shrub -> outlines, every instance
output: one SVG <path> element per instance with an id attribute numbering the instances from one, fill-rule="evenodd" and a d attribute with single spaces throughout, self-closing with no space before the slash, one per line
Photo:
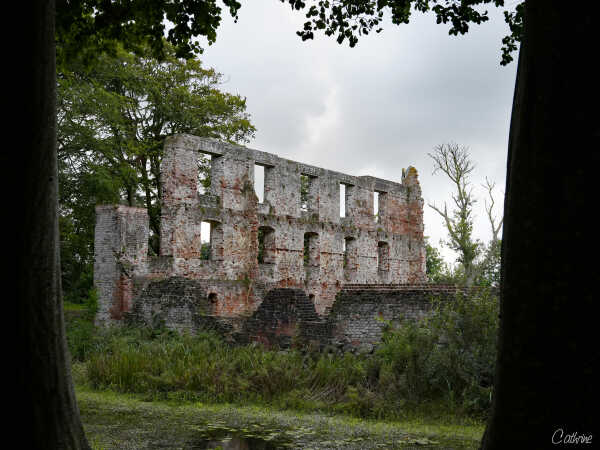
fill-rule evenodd
<path id="1" fill-rule="evenodd" d="M 380 385 L 386 385 L 388 390 L 395 391 L 402 398 L 414 403 L 429 400 L 444 399 L 450 409 L 460 407 L 470 414 L 478 415 L 485 414 L 491 406 L 491 393 L 496 351 L 498 320 L 498 300 L 491 290 L 481 289 L 468 295 L 458 294 L 455 301 L 433 300 L 432 313 L 419 323 L 405 323 L 395 330 L 390 327 L 384 332 L 383 340 L 376 353 L 381 365 L 380 372 Z"/>
<path id="2" fill-rule="evenodd" d="M 74 358 L 86 361 L 87 381 L 96 388 L 109 388 L 124 392 L 144 393 L 150 396 L 183 398 L 211 402 L 255 402 L 284 407 L 347 413 L 364 417 L 397 418 L 425 407 L 456 414 L 483 415 L 489 410 L 498 318 L 497 299 L 486 290 L 471 296 L 459 296 L 454 302 L 435 300 L 431 315 L 417 323 L 408 321 L 396 328 L 388 326 L 384 332 L 383 339 L 373 355 L 335 354 L 329 353 L 268 350 L 259 345 L 231 346 L 213 333 L 200 333 L 194 336 L 180 334 L 160 328 L 124 328 L 96 331 L 91 324 L 75 323 L 70 332 L 70 344 Z"/>

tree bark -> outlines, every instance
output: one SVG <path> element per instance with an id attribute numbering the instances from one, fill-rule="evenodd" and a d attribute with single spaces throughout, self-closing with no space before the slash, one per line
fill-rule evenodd
<path id="1" fill-rule="evenodd" d="M 55 18 L 55 1 L 22 2 L 19 19 L 23 21 L 21 31 L 26 45 L 19 53 L 24 71 L 20 120 L 27 127 L 19 146 L 12 155 L 12 167 L 5 167 L 12 185 L 10 194 L 19 206 L 20 213 L 10 216 L 14 222 L 17 250 L 15 265 L 18 277 L 14 280 L 16 295 L 18 357 L 17 390 L 22 409 L 17 420 L 27 430 L 18 434 L 17 447 L 31 449 L 88 449 L 75 399 L 70 370 L 70 360 L 66 344 L 61 295 L 58 220 L 58 194 L 56 136 L 56 66 L 54 28 Z"/>
<path id="2" fill-rule="evenodd" d="M 598 390 L 594 370 L 599 361 L 597 317 L 592 309 L 597 289 L 593 282 L 598 277 L 593 262 L 598 256 L 595 243 L 599 239 L 589 233 L 590 215 L 595 209 L 597 186 L 591 186 L 600 166 L 598 141 L 600 137 L 598 72 L 593 70 L 591 61 L 597 59 L 598 29 L 594 19 L 598 13 L 598 2 L 590 2 L 578 8 L 559 1 L 527 0 L 526 5 L 524 36 L 521 46 L 510 130 L 502 253 L 502 268 L 499 345 L 492 412 L 481 447 L 491 449 L 556 447 L 553 443 L 564 444 L 566 434 L 592 435 L 593 442 L 599 442 L 597 414 L 589 413 L 597 408 Z"/>

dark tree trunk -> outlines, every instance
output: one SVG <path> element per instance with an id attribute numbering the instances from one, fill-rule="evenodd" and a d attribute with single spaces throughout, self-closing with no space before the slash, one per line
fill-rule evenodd
<path id="1" fill-rule="evenodd" d="M 499 347 L 492 412 L 482 444 L 484 449 L 537 448 L 550 447 L 568 434 L 593 435 L 593 443 L 599 443 L 597 407 L 597 376 L 594 371 L 599 361 L 597 316 L 593 314 L 593 303 L 597 298 L 596 237 L 590 233 L 592 214 L 596 209 L 598 188 L 591 183 L 597 179 L 600 166 L 599 74 L 594 66 L 598 58 L 598 2 L 586 2 L 579 7 L 560 1 L 527 0 L 526 5 L 524 38 L 521 47 L 510 131 L 502 255 L 502 269 Z"/>
<path id="2" fill-rule="evenodd" d="M 18 119 L 27 126 L 19 147 L 12 149 L 14 161 L 10 167 L 5 167 L 12 184 L 10 192 L 19 205 L 21 213 L 12 215 L 16 232 L 17 251 L 14 266 L 17 272 L 15 301 L 17 313 L 17 334 L 18 350 L 17 389 L 23 412 L 17 420 L 24 429 L 20 432 L 16 447 L 30 449 L 89 449 L 81 424 L 73 390 L 68 352 L 66 345 L 61 296 L 58 227 L 58 199 L 56 139 L 56 64 L 54 38 L 55 8 L 54 1 L 22 2 L 20 14 L 21 35 L 27 45 L 19 53 L 23 65 L 19 69 L 24 72 L 21 105 L 22 113 Z"/>

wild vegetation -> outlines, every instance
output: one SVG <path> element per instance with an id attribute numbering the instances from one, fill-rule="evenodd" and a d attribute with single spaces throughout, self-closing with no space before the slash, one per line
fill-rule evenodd
<path id="1" fill-rule="evenodd" d="M 246 98 L 221 91 L 223 76 L 210 68 L 204 68 L 199 60 L 177 58 L 174 46 L 165 42 L 163 61 L 153 58 L 151 50 L 142 48 L 138 55 L 118 47 L 110 54 L 101 54 L 92 63 L 84 65 L 77 61 L 62 65 L 57 76 L 57 126 L 62 282 L 65 298 L 72 302 L 80 302 L 92 285 L 93 245 L 96 204 L 121 204 L 144 207 L 149 213 L 150 238 L 149 250 L 157 255 L 160 239 L 160 169 L 164 139 L 173 133 L 188 133 L 243 144 L 254 136 L 255 129 L 246 110 Z M 210 185 L 208 159 L 199 158 L 199 181 L 205 186 Z"/>
<path id="2" fill-rule="evenodd" d="M 81 381 L 95 389 L 110 389 L 118 392 L 143 394 L 150 399 L 172 399 L 213 403 L 256 404 L 283 409 L 346 414 L 361 418 L 400 419 L 422 414 L 439 417 L 456 416 L 466 418 L 483 419 L 489 412 L 494 368 L 498 313 L 497 300 L 491 291 L 483 289 L 470 296 L 459 296 L 456 302 L 436 301 L 432 315 L 419 323 L 407 322 L 398 327 L 388 325 L 382 342 L 372 354 L 364 355 L 312 352 L 299 348 L 284 351 L 266 349 L 259 345 L 231 346 L 210 332 L 190 336 L 163 329 L 140 328 L 97 330 L 84 314 L 68 322 L 68 340 L 73 360 L 84 367 Z"/>

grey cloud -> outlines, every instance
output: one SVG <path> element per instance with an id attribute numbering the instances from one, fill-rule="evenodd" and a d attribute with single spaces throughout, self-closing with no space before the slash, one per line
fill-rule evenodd
<path id="1" fill-rule="evenodd" d="M 486 175 L 497 182 L 497 206 L 502 204 L 501 195 L 504 185 L 508 132 L 516 66 L 499 67 L 501 38 L 507 33 L 500 11 L 490 10 L 491 22 L 472 28 L 466 37 L 449 37 L 445 26 L 436 24 L 431 15 L 415 14 L 411 24 L 398 26 L 387 23 L 382 34 L 368 36 L 352 49 L 337 44 L 333 39 L 318 37 L 314 41 L 302 42 L 295 34 L 305 17 L 277 2 L 263 1 L 243 4 L 237 25 L 227 18 L 219 30 L 216 44 L 207 48 L 202 58 L 204 64 L 224 73 L 229 81 L 221 88 L 247 97 L 248 110 L 258 130 L 255 141 L 248 146 L 296 160 L 354 174 L 368 174 L 399 181 L 402 168 L 412 164 L 418 169 L 426 201 L 441 203 L 449 200 L 450 184 L 441 175 L 431 176 L 432 163 L 427 155 L 435 145 L 450 141 L 469 146 L 477 168 L 472 178 L 481 200 L 477 205 L 476 236 L 484 240 L 490 236 L 484 219 L 483 189 L 477 188 Z M 425 207 L 426 232 L 436 244 L 445 234 L 441 220 Z"/>

